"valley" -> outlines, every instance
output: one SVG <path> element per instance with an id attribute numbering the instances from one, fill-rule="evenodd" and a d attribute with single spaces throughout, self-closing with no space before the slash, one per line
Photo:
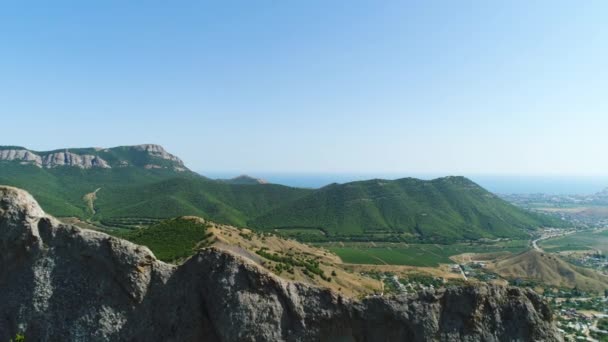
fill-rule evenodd
<path id="1" fill-rule="evenodd" d="M 489 192 L 465 177 L 448 176 L 431 180 L 408 178 L 393 180 L 376 179 L 331 185 L 318 189 L 296 188 L 273 184 L 248 176 L 215 180 L 191 172 L 180 159 L 155 144 L 105 149 L 78 149 L 62 151 L 64 160 L 68 154 L 71 162 L 61 162 L 56 153 L 34 152 L 38 156 L 53 155 L 52 163 L 38 163 L 32 151 L 5 146 L 4 160 L 0 159 L 0 183 L 24 188 L 38 198 L 43 209 L 66 223 L 111 235 L 148 248 L 161 261 L 180 267 L 201 253 L 216 251 L 236 256 L 283 280 L 328 289 L 345 297 L 359 299 L 409 294 L 458 286 L 487 284 L 530 288 L 551 301 L 563 316 L 565 329 L 577 336 L 584 332 L 570 327 L 568 317 L 580 317 L 577 308 L 566 309 L 560 298 L 600 298 L 608 288 L 607 261 L 608 231 L 603 230 L 601 220 L 581 222 L 564 215 L 564 209 L 554 210 L 526 207 L 516 200 L 514 205 Z M 608 314 L 608 307 L 597 304 L 594 308 L 602 314 Z"/>

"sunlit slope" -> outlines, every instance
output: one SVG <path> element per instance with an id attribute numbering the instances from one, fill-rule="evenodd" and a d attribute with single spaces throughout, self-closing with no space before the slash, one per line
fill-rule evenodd
<path id="1" fill-rule="evenodd" d="M 180 263 L 203 248 L 218 248 L 249 260 L 284 278 L 330 288 L 350 296 L 367 294 L 381 291 L 382 286 L 379 281 L 363 276 L 356 272 L 347 271 L 339 258 L 327 250 L 311 246 L 266 233 L 257 233 L 250 230 L 219 224 L 196 217 L 181 217 L 163 221 L 150 227 L 137 230 L 120 236 L 135 243 L 149 247 L 158 258 L 167 262 Z"/>
<path id="2" fill-rule="evenodd" d="M 530 213 L 516 207 L 502 200 L 464 177 L 447 177 L 428 181 L 410 178 L 395 180 L 374 180 L 330 185 L 293 202 L 288 203 L 249 222 L 254 227 L 267 229 L 292 227 L 305 228 L 321 228 L 331 235 L 357 235 L 387 233 L 402 233 L 425 238 L 450 239 L 466 238 L 523 237 L 527 236 L 526 231 L 535 229 L 541 226 L 561 224 L 550 218 Z"/>
<path id="3" fill-rule="evenodd" d="M 201 216 L 218 222 L 235 225 L 245 226 L 248 219 L 270 210 L 283 203 L 290 202 L 307 194 L 313 190 L 294 188 L 272 184 L 248 185 L 228 184 L 198 177 L 196 178 L 173 178 L 155 183 L 132 187 L 110 187 L 99 192 L 97 203 L 100 209 L 97 215 L 99 218 L 110 217 L 123 217 L 134 216 L 163 218 L 187 215 Z"/>
<path id="4" fill-rule="evenodd" d="M 532 279 L 550 285 L 567 287 L 572 288 L 577 287 L 582 290 L 600 292 L 608 288 L 608 277 L 602 275 L 595 271 L 581 267 L 575 266 L 552 254 L 539 252 L 534 250 L 532 250 L 498 261 L 491 265 L 491 269 L 503 276 L 511 278 Z"/>

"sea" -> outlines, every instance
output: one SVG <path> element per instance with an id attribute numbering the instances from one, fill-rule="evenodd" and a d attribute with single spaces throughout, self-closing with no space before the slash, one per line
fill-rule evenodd
<path id="1" fill-rule="evenodd" d="M 463 175 L 490 191 L 499 194 L 536 194 L 540 193 L 549 194 L 577 194 L 582 195 L 596 193 L 608 188 L 608 176 L 597 176 L 515 175 L 487 175 Z M 396 179 L 410 177 L 428 180 L 448 175 L 434 174 L 380 173 L 285 173 L 269 172 L 247 173 L 223 172 L 209 172 L 201 171 L 200 174 L 213 179 L 223 179 L 232 178 L 244 174 L 257 178 L 260 178 L 272 183 L 295 187 L 312 188 L 319 188 L 334 183 L 344 183 L 372 179 Z"/>

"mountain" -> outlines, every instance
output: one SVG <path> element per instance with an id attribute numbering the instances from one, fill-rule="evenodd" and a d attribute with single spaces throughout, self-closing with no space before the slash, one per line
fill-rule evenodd
<path id="1" fill-rule="evenodd" d="M 252 177 L 247 175 L 240 175 L 242 176 L 238 176 L 231 179 L 219 179 L 218 181 L 225 183 L 232 184 L 250 185 L 261 184 L 268 184 L 267 180 Z"/>
<path id="2" fill-rule="evenodd" d="M 151 184 L 176 177 L 185 179 L 202 178 L 187 169 L 181 160 L 157 145 L 138 145 L 112 148 L 89 148 L 67 149 L 45 152 L 36 152 L 19 147 L 0 147 L 0 183 L 24 188 L 33 193 L 40 201 L 46 210 L 58 216 L 72 216 L 82 218 L 88 218 L 94 215 L 96 210 L 92 194 L 104 192 L 106 187 L 118 188 L 122 189 L 147 184 Z"/>
<path id="3" fill-rule="evenodd" d="M 527 230 L 533 230 L 540 226 L 561 224 L 557 220 L 525 211 L 510 204 L 463 177 L 446 177 L 428 181 L 410 178 L 399 179 L 393 181 L 379 179 L 341 184 L 333 184 L 320 189 L 292 202 L 288 202 L 279 207 L 260 216 L 249 222 L 250 226 L 262 229 L 301 228 L 321 229 L 330 235 L 375 237 L 395 233 L 431 239 L 470 239 L 500 237 L 527 237 Z"/>
<path id="4" fill-rule="evenodd" d="M 203 217 L 216 222 L 243 227 L 248 226 L 261 230 L 291 228 L 321 230 L 323 234 L 312 234 L 310 239 L 333 240 L 347 239 L 354 240 L 399 241 L 415 239 L 437 242 L 449 242 L 460 239 L 497 238 L 501 237 L 526 238 L 529 231 L 541 226 L 557 226 L 560 221 L 516 208 L 463 177 L 447 177 L 429 181 L 408 178 L 392 181 L 378 179 L 344 184 L 333 184 L 320 189 L 302 189 L 273 184 L 262 184 L 259 180 L 246 176 L 227 181 L 212 180 L 190 171 L 179 158 L 167 152 L 159 145 L 139 145 L 111 148 L 87 148 L 37 152 L 18 147 L 0 147 L 0 183 L 26 189 L 37 197 L 44 209 L 58 217 L 74 217 L 92 222 L 102 229 L 124 229 L 150 219 L 162 219 L 188 215 Z"/>
<path id="5" fill-rule="evenodd" d="M 0 162 L 14 162 L 24 165 L 32 165 L 41 168 L 56 168 L 62 166 L 70 166 L 84 169 L 99 168 L 103 169 L 128 167 L 132 166 L 150 169 L 171 169 L 182 172 L 188 170 L 179 158 L 165 151 L 162 146 L 151 144 L 143 144 L 145 145 L 125 146 L 110 148 L 86 148 L 66 149 L 42 152 L 31 151 L 22 147 L 10 146 L 0 146 Z"/>
<path id="6" fill-rule="evenodd" d="M 544 253 L 534 250 L 531 250 L 497 261 L 490 266 L 491 269 L 502 276 L 510 278 L 518 278 L 536 281 L 543 284 L 572 288 L 576 287 L 584 291 L 600 292 L 601 293 L 608 288 L 608 277 L 592 270 L 570 264 L 554 254 Z"/>
<path id="7" fill-rule="evenodd" d="M 149 249 L 102 233 L 65 225 L 45 214 L 29 194 L 16 188 L 0 187 L 0 316 L 0 341 L 6 341 L 19 334 L 32 341 L 366 341 L 562 341 L 547 304 L 531 290 L 487 285 L 452 287 L 393 297 L 374 296 L 363 299 L 345 297 L 329 289 L 281 279 L 238 253 L 211 247 L 202 249 L 179 265 L 171 265 L 157 260 Z"/>
<path id="8" fill-rule="evenodd" d="M 272 209 L 281 203 L 290 202 L 308 193 L 311 190 L 294 188 L 274 184 L 256 185 L 228 184 L 199 177 L 175 177 L 150 184 L 147 183 L 135 186 L 107 186 L 98 192 L 95 204 L 98 210 L 92 219 L 105 220 L 109 218 L 126 217 L 142 217 L 165 218 L 188 215 L 199 216 L 218 222 L 240 226 L 246 226 L 249 219 Z"/>

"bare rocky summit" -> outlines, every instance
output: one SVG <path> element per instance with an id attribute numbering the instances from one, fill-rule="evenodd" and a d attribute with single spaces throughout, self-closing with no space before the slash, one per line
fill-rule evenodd
<path id="1" fill-rule="evenodd" d="M 516 288 L 490 286 L 458 287 L 388 298 L 374 297 L 358 300 L 346 298 L 328 290 L 280 279 L 239 256 L 213 248 L 204 249 L 181 265 L 175 266 L 158 261 L 148 249 L 101 233 L 62 224 L 44 213 L 33 198 L 22 190 L 0 186 L 0 341 L 5 341 L 21 331 L 29 341 L 560 341 L 561 337 L 553 323 L 549 307 L 532 291 Z"/>
<path id="2" fill-rule="evenodd" d="M 266 180 L 259 178 L 252 177 L 248 175 L 242 175 L 229 179 L 220 179 L 218 180 L 225 183 L 234 184 L 247 185 L 268 184 Z"/>

